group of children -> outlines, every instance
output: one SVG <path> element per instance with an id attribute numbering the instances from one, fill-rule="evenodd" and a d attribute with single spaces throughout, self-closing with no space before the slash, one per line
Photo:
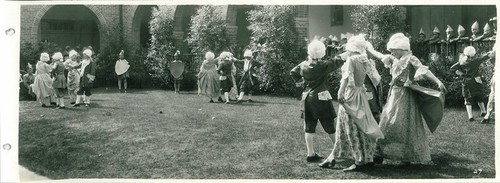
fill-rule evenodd
<path id="1" fill-rule="evenodd" d="M 248 93 L 248 102 L 252 102 L 251 97 L 254 91 L 258 86 L 255 68 L 262 66 L 262 63 L 253 59 L 253 52 L 247 49 L 244 53 L 244 60 L 239 60 L 234 58 L 232 53 L 228 52 L 222 52 L 217 59 L 215 58 L 215 54 L 211 52 L 207 52 L 204 60 L 197 75 L 198 79 L 198 93 L 201 95 L 205 95 L 210 99 L 210 103 L 214 103 L 213 99 L 218 97 L 218 101 L 221 102 L 229 103 L 230 99 L 229 97 L 230 93 L 237 93 L 237 84 L 234 76 L 236 69 L 235 64 L 243 67 L 243 74 L 239 83 L 240 92 L 236 102 L 238 103 L 242 102 L 245 93 Z M 220 96 L 223 95 L 224 99 Z"/>
<path id="2" fill-rule="evenodd" d="M 83 57 L 80 57 L 79 53 L 74 50 L 69 51 L 66 60 L 61 52 L 54 53 L 52 57 L 52 63 L 47 63 L 51 60 L 49 54 L 45 52 L 41 54 L 40 59 L 37 63 L 36 66 L 33 82 L 29 87 L 32 91 L 43 108 L 51 106 L 51 101 L 56 103 L 56 107 L 59 109 L 65 109 L 65 104 L 64 97 L 66 89 L 71 100 L 74 107 L 79 107 L 83 102 L 86 106 L 90 105 L 91 88 L 95 79 L 96 66 L 92 60 L 93 51 L 90 49 L 85 49 L 82 53 Z M 28 70 L 31 70 L 30 66 L 28 66 Z M 52 101 L 54 97 L 56 101 Z M 68 71 L 66 76 L 66 70 Z"/>
<path id="3" fill-rule="evenodd" d="M 375 50 L 371 44 L 361 35 L 350 37 L 344 47 L 345 52 L 334 57 L 324 58 L 326 50 L 325 44 L 319 40 L 312 41 L 308 47 L 308 59 L 292 69 L 290 73 L 296 82 L 304 82 L 305 87 L 302 98 L 305 138 L 307 150 L 307 162 L 318 162 L 323 158 L 315 153 L 313 142 L 315 130 L 318 120 L 334 145 L 332 152 L 319 166 L 325 168 L 334 168 L 336 158 L 347 158 L 354 159 L 354 163 L 343 171 L 362 170 L 383 162 L 384 158 L 401 161 L 403 166 L 413 163 L 423 163 L 431 161 L 430 150 L 425 132 L 424 121 L 432 133 L 441 121 L 443 115 L 445 86 L 418 58 L 412 55 L 409 38 L 402 33 L 397 33 L 390 38 L 387 44 L 387 49 L 391 54 L 385 55 Z M 373 61 L 369 59 L 369 55 L 381 61 L 390 71 L 392 78 L 386 104 L 383 106 L 379 123 L 373 115 L 374 110 L 368 102 L 374 98 L 373 92 L 368 91 L 367 79 L 372 84 L 380 82 L 380 76 Z M 476 81 L 477 71 L 465 65 L 473 63 L 478 65 L 483 60 L 494 57 L 494 52 L 490 52 L 479 58 L 470 53 L 470 48 L 466 48 L 465 55 L 454 69 L 464 74 L 465 81 L 464 91 L 467 102 L 473 95 L 471 90 L 475 87 L 467 82 Z M 337 115 L 331 102 L 332 98 L 328 90 L 328 75 L 339 68 L 343 70 L 338 95 L 339 107 Z M 419 86 L 415 81 L 425 79 L 434 82 L 441 91 L 437 91 Z"/>

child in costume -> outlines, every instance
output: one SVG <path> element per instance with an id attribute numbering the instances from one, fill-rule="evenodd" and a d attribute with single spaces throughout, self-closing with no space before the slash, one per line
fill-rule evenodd
<path id="1" fill-rule="evenodd" d="M 383 158 L 401 161 L 405 165 L 415 162 L 427 162 L 431 161 L 430 150 L 427 140 L 423 120 L 424 119 L 431 132 L 434 132 L 441 120 L 443 115 L 444 105 L 444 98 L 441 92 L 417 86 L 415 80 L 419 80 L 425 78 L 434 82 L 441 90 L 445 91 L 446 89 L 442 82 L 434 76 L 430 70 L 420 62 L 418 58 L 412 55 L 410 47 L 409 39 L 401 33 L 395 33 L 389 40 L 387 44 L 387 48 L 391 53 L 391 55 L 384 55 L 370 47 L 366 50 L 371 54 L 382 61 L 387 68 L 390 68 L 390 72 L 392 76 L 391 86 L 387 100 L 382 112 L 379 126 L 384 135 L 384 139 L 377 140 L 377 149 L 374 159 L 374 163 L 382 163 Z"/>
<path id="2" fill-rule="evenodd" d="M 66 60 L 64 64 L 68 70 L 67 81 L 67 85 L 68 93 L 70 100 L 70 104 L 75 104 L 76 100 L 77 92 L 79 90 L 80 80 L 80 73 L 77 68 L 76 70 L 75 68 L 80 65 L 78 52 L 74 50 L 70 50 L 68 54 L 69 54 L 69 59 Z"/>
<path id="3" fill-rule="evenodd" d="M 255 67 L 259 67 L 263 64 L 262 63 L 253 59 L 252 51 L 247 49 L 244 53 L 244 58 L 246 58 L 242 61 L 243 63 L 243 74 L 240 81 L 240 93 L 238 99 L 237 98 L 238 104 L 242 100 L 245 93 L 248 93 L 248 102 L 252 102 L 252 101 L 251 97 L 254 90 L 258 87 L 257 78 L 255 75 Z"/>
<path id="4" fill-rule="evenodd" d="M 495 100 L 495 79 L 496 81 L 495 74 L 495 70 L 494 73 L 491 79 L 490 84 L 490 92 L 487 105 L 487 112 L 484 117 L 481 123 L 489 123 L 491 117 L 493 113 Z M 496 42 L 493 47 L 492 51 L 488 52 L 488 56 L 490 60 L 491 63 L 495 65 L 495 60 L 496 56 L 495 55 L 497 46 Z"/>
<path id="5" fill-rule="evenodd" d="M 81 105 L 81 100 L 83 99 L 86 107 L 90 106 L 90 98 L 92 94 L 91 91 L 92 86 L 93 88 L 93 83 L 95 79 L 96 69 L 96 68 L 95 64 L 91 58 L 92 54 L 92 50 L 87 49 L 83 51 L 83 59 L 80 66 L 76 66 L 80 68 L 80 85 L 79 89 L 77 93 L 77 98 L 75 104 L 72 106 L 77 107 Z"/>
<path id="6" fill-rule="evenodd" d="M 25 91 L 26 91 L 28 99 L 31 100 L 36 99 L 36 96 L 34 92 L 32 87 L 35 79 L 35 77 L 33 74 L 33 69 L 32 65 L 28 63 L 27 69 L 27 73 L 22 76 L 22 88 L 23 86 Z"/>
<path id="7" fill-rule="evenodd" d="M 63 109 L 65 108 L 64 101 L 64 93 L 67 86 L 65 74 L 66 67 L 63 62 L 63 57 L 62 53 L 58 52 L 52 56 L 52 58 L 54 62 L 52 67 L 53 71 L 54 78 L 53 81 L 53 87 L 55 91 L 56 100 L 58 104 L 57 108 L 59 109 Z"/>
<path id="8" fill-rule="evenodd" d="M 35 79 L 33 85 L 33 91 L 37 97 L 37 99 L 42 106 L 42 107 L 46 107 L 50 105 L 50 98 L 53 94 L 54 90 L 53 89 L 53 82 L 50 76 L 51 68 L 47 63 L 50 59 L 49 54 L 45 52 L 41 54 L 40 59 L 37 63 L 36 66 Z"/>
<path id="9" fill-rule="evenodd" d="M 486 116 L 486 110 L 482 98 L 484 93 L 482 87 L 482 82 L 481 75 L 479 72 L 479 67 L 483 61 L 487 60 L 488 56 L 476 57 L 476 50 L 473 46 L 469 46 L 464 49 L 463 54 L 460 58 L 458 63 L 454 64 L 450 69 L 458 75 L 463 78 L 462 85 L 462 94 L 465 100 L 466 111 L 467 111 L 469 121 L 474 121 L 473 113 L 472 108 L 472 103 L 475 101 L 478 105 L 481 111 L 481 116 Z"/>
<path id="10" fill-rule="evenodd" d="M 217 60 L 215 60 L 215 55 L 211 52 L 207 52 L 205 55 L 205 59 L 202 64 L 200 68 L 200 72 L 197 74 L 198 80 L 199 89 L 198 94 L 202 94 L 207 96 L 211 100 L 208 102 L 213 103 L 213 98 L 216 98 L 220 96 L 220 90 L 219 75 L 217 72 Z"/>
<path id="11" fill-rule="evenodd" d="M 335 141 L 335 130 L 334 121 L 336 114 L 332 102 L 332 98 L 328 90 L 329 88 L 328 79 L 330 74 L 337 69 L 341 67 L 343 63 L 343 59 L 332 59 L 326 60 L 322 59 L 326 54 L 326 47 L 320 40 L 313 40 L 308 46 L 308 60 L 304 61 L 293 68 L 290 73 L 295 82 L 299 82 L 302 78 L 304 81 L 305 89 L 302 95 L 302 104 L 304 112 L 304 123 L 305 139 L 307 150 L 306 162 L 317 162 L 321 160 L 321 157 L 315 153 L 313 141 L 316 127 L 319 120 L 323 128 L 328 134 L 333 144 Z"/>
<path id="12" fill-rule="evenodd" d="M 124 54 L 125 54 L 123 50 L 121 50 L 121 52 L 119 54 L 119 58 L 116 62 L 115 67 L 115 73 L 117 74 L 118 84 L 118 88 L 120 93 L 122 92 L 121 87 L 122 82 L 124 87 L 124 92 L 127 93 L 127 79 L 129 76 L 128 70 L 130 66 L 127 60 L 124 59 Z"/>
<path id="13" fill-rule="evenodd" d="M 180 60 L 179 61 L 180 52 L 181 51 L 177 50 L 174 55 L 174 60 L 169 64 L 169 68 L 171 73 L 174 78 L 174 87 L 175 93 L 179 94 L 180 90 L 181 82 L 183 78 L 184 67 L 184 63 Z"/>
<path id="14" fill-rule="evenodd" d="M 225 102 L 227 105 L 229 102 L 229 91 L 230 93 L 232 86 L 233 88 L 233 83 L 231 75 L 234 58 L 233 58 L 231 53 L 229 52 L 222 52 L 219 57 L 218 60 L 220 60 L 218 69 L 216 70 L 220 73 L 219 79 L 221 90 L 224 96 Z"/>
<path id="15" fill-rule="evenodd" d="M 368 101 L 368 96 L 365 87 L 365 82 L 366 76 L 375 74 L 376 69 L 374 63 L 370 62 L 366 54 L 366 49 L 368 45 L 363 36 L 359 35 L 350 38 L 346 45 L 347 57 L 347 61 L 342 67 L 342 75 L 340 88 L 338 92 L 338 99 L 340 103 L 337 120 L 335 145 L 330 155 L 320 166 L 324 168 L 333 168 L 335 164 L 335 158 L 347 157 L 355 160 L 354 164 L 343 171 L 352 171 L 361 169 L 369 165 L 373 164 L 373 157 L 375 152 L 376 140 L 384 137 L 373 115 L 372 115 Z"/>

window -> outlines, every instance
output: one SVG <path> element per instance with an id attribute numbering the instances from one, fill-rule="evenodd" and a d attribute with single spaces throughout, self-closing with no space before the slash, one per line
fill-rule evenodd
<path id="1" fill-rule="evenodd" d="M 343 6 L 341 5 L 331 5 L 330 10 L 331 8 L 331 26 L 342 25 L 343 25 Z"/>

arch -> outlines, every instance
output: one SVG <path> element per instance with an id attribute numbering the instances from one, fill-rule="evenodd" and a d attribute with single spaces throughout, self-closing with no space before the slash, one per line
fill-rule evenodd
<path id="1" fill-rule="evenodd" d="M 79 5 L 77 6 L 82 6 L 88 8 L 93 14 L 96 18 L 97 20 L 96 22 L 99 33 L 100 41 L 99 39 L 100 44 L 100 48 L 103 48 L 105 43 L 107 42 L 107 38 L 109 34 L 109 30 L 103 25 L 107 25 L 107 22 L 102 13 L 95 6 L 91 5 Z M 33 21 L 31 22 L 30 39 L 36 42 L 40 42 L 41 34 L 41 30 L 40 23 L 45 14 L 52 8 L 55 6 L 62 6 L 60 5 L 43 5 L 37 12 L 34 17 Z"/>
<path id="2" fill-rule="evenodd" d="M 152 14 L 151 10 L 152 8 L 156 8 L 158 9 L 159 7 L 155 5 L 138 5 L 134 12 L 135 12 L 132 21 L 132 33 L 131 38 L 134 45 L 134 46 L 141 47 L 146 47 L 148 44 L 149 39 L 151 35 L 148 28 L 149 21 L 151 18 L 151 14 Z"/>
<path id="3" fill-rule="evenodd" d="M 189 52 L 189 48 L 187 44 L 187 42 L 183 41 L 186 39 L 189 32 L 189 27 L 191 19 L 191 17 L 195 14 L 197 9 L 200 5 L 177 5 L 175 9 L 174 16 L 174 36 L 177 41 L 177 49 L 178 49 L 183 53 L 187 53 Z"/>

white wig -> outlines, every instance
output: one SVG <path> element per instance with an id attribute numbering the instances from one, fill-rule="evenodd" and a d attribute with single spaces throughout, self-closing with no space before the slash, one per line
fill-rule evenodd
<path id="1" fill-rule="evenodd" d="M 365 54 L 368 46 L 366 41 L 363 35 L 358 35 L 350 38 L 347 43 L 345 48 L 347 51 L 360 53 L 361 54 Z"/>
<path id="2" fill-rule="evenodd" d="M 79 55 L 77 54 L 79 53 L 74 50 L 71 50 L 69 53 L 69 57 L 71 58 L 71 57 Z"/>
<path id="3" fill-rule="evenodd" d="M 62 60 L 63 58 L 63 56 L 61 52 L 58 52 L 54 53 L 54 55 L 52 57 L 53 60 Z"/>
<path id="4" fill-rule="evenodd" d="M 45 62 L 49 61 L 50 59 L 50 58 L 49 54 L 44 52 L 45 53 L 41 53 L 40 60 L 40 61 Z"/>
<path id="5" fill-rule="evenodd" d="M 308 46 L 308 54 L 311 59 L 320 59 L 326 55 L 326 47 L 321 41 L 317 40 L 313 40 Z"/>
<path id="6" fill-rule="evenodd" d="M 209 51 L 207 53 L 206 51 L 205 58 L 205 59 L 210 60 L 214 59 L 215 57 L 214 53 Z"/>
<path id="7" fill-rule="evenodd" d="M 472 46 L 467 46 L 465 49 L 464 47 L 463 54 L 469 57 L 472 57 L 476 55 L 476 49 Z"/>
<path id="8" fill-rule="evenodd" d="M 244 57 L 253 57 L 252 52 L 251 50 L 246 50 L 244 53 Z"/>

